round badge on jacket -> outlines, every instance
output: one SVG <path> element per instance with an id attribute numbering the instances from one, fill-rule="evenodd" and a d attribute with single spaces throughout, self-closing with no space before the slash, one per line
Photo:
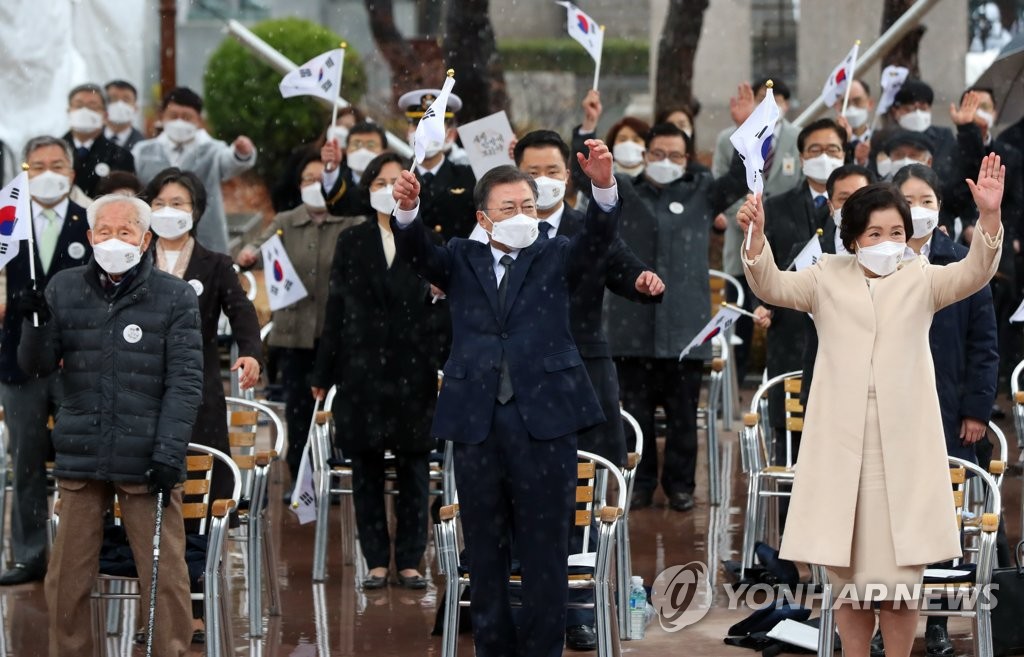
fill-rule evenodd
<path id="1" fill-rule="evenodd" d="M 67 252 L 69 256 L 74 259 L 80 259 L 84 257 L 86 251 L 85 247 L 82 243 L 78 242 L 72 242 L 68 247 Z"/>
<path id="2" fill-rule="evenodd" d="M 95 165 L 94 170 L 95 174 L 100 177 L 105 177 L 109 175 L 111 171 L 110 166 L 104 162 L 100 162 Z"/>
<path id="3" fill-rule="evenodd" d="M 674 214 L 682 214 L 684 210 L 684 207 L 682 203 L 675 201 L 669 204 L 669 210 Z"/>
<path id="4" fill-rule="evenodd" d="M 123 336 L 126 342 L 133 344 L 138 343 L 142 338 L 143 333 L 141 327 L 135 324 L 129 324 L 123 331 Z"/>
<path id="5" fill-rule="evenodd" d="M 204 289 L 204 285 L 200 280 L 196 279 L 192 279 L 188 281 L 189 285 L 193 288 L 197 296 L 202 296 Z"/>

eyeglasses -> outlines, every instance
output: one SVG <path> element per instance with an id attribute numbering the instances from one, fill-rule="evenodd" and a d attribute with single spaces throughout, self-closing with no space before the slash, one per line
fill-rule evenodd
<path id="1" fill-rule="evenodd" d="M 347 146 L 349 150 L 364 149 L 376 152 L 381 149 L 381 142 L 377 139 L 369 139 L 349 138 Z"/>
<path id="2" fill-rule="evenodd" d="M 844 154 L 843 147 L 833 144 L 825 146 L 818 144 L 814 144 L 806 147 L 805 154 L 811 157 L 818 157 L 824 153 L 831 157 L 840 157 Z"/>
<path id="3" fill-rule="evenodd" d="M 300 178 L 300 182 L 301 182 L 303 186 L 317 182 L 318 182 L 322 179 L 320 177 L 309 175 L 305 175 Z"/>
<path id="4" fill-rule="evenodd" d="M 521 212 L 526 215 L 535 216 L 537 207 L 534 203 L 525 203 L 518 206 L 510 204 L 502 206 L 498 208 L 485 208 L 486 211 L 494 213 L 496 217 L 504 219 L 510 218 Z"/>
<path id="5" fill-rule="evenodd" d="M 41 163 L 34 163 L 29 165 L 29 171 L 34 174 L 39 174 L 48 170 L 60 174 L 66 174 L 71 170 L 70 166 L 64 163 L 55 163 L 48 165 Z"/>
<path id="6" fill-rule="evenodd" d="M 659 149 L 648 151 L 648 159 L 651 161 L 660 161 L 667 158 L 674 163 L 679 164 L 685 163 L 686 159 L 686 154 L 681 152 L 676 151 L 669 153 Z"/>
<path id="7" fill-rule="evenodd" d="M 177 210 L 192 211 L 192 204 L 193 203 L 176 199 L 171 201 L 170 203 L 160 200 L 154 200 L 151 204 L 151 208 L 154 210 L 158 210 L 169 207 Z"/>

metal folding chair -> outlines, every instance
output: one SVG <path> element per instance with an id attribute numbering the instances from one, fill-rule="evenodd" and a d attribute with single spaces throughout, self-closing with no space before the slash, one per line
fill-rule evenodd
<path id="1" fill-rule="evenodd" d="M 584 528 L 583 553 L 569 555 L 569 566 L 583 566 L 593 571 L 582 575 L 569 574 L 568 588 L 594 589 L 594 603 L 570 603 L 571 607 L 594 608 L 598 641 L 597 657 L 608 657 L 619 652 L 618 638 L 612 632 L 614 598 L 610 586 L 611 552 L 614 546 L 617 525 L 627 502 L 627 484 L 619 468 L 600 456 L 579 449 L 578 454 L 578 485 L 576 491 L 577 507 L 575 525 Z M 438 560 L 446 577 L 446 597 L 443 626 L 442 657 L 455 657 L 457 652 L 459 608 L 470 603 L 461 600 L 462 593 L 471 581 L 471 573 L 460 573 L 458 541 L 458 494 L 452 491 L 452 503 L 441 508 L 439 538 L 437 549 Z M 597 484 L 599 471 L 616 484 L 616 496 L 614 505 L 607 504 L 607 488 Z M 589 551 L 589 531 L 598 531 L 597 549 L 593 552 Z M 510 580 L 510 586 L 521 586 L 521 578 L 514 574 Z M 595 519 L 599 524 L 592 528 Z"/>
<path id="2" fill-rule="evenodd" d="M 642 459 L 644 444 L 643 432 L 635 418 L 623 409 L 619 409 L 622 419 L 632 431 L 635 438 L 635 445 L 633 450 L 627 454 L 627 463 L 622 472 L 626 487 L 626 493 L 622 515 L 616 524 L 616 590 L 624 594 L 630 590 L 632 573 L 631 548 L 629 530 L 629 508 L 638 466 Z M 632 640 L 632 636 L 629 618 L 629 609 L 627 604 L 617 604 L 618 614 L 619 635 L 621 640 Z"/>
<path id="3" fill-rule="evenodd" d="M 725 383 L 722 389 L 722 415 L 724 430 L 731 431 L 735 420 L 739 419 L 739 386 L 738 373 L 735 363 L 735 347 L 743 343 L 742 339 L 735 335 L 735 327 L 730 327 L 725 333 L 724 348 L 720 347 L 716 350 L 724 361 L 724 371 Z M 736 278 L 719 270 L 709 269 L 709 282 L 711 287 L 712 313 L 716 312 L 727 299 L 726 291 L 729 287 L 735 290 L 736 300 L 733 304 L 741 308 L 745 308 L 745 295 L 743 287 Z"/>

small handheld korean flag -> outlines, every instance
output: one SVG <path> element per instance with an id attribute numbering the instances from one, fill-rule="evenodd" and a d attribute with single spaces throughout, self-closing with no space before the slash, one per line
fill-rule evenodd
<path id="1" fill-rule="evenodd" d="M 882 90 L 876 109 L 876 118 L 885 115 L 894 103 L 896 94 L 898 93 L 909 74 L 909 70 L 904 67 L 891 65 L 882 70 L 880 81 L 880 85 Z"/>
<path id="2" fill-rule="evenodd" d="M 792 267 L 796 271 L 800 271 L 817 263 L 823 253 L 819 238 L 823 233 L 822 229 L 818 229 L 817 233 L 809 240 L 797 255 L 793 262 Z"/>
<path id="3" fill-rule="evenodd" d="M 448 99 L 455 83 L 453 69 L 449 69 L 440 93 L 420 119 L 415 131 L 414 142 L 415 159 L 418 164 L 423 162 L 426 156 L 426 152 L 440 148 L 445 144 L 445 134 L 444 117 L 447 109 Z"/>
<path id="4" fill-rule="evenodd" d="M 19 252 L 19 241 L 30 239 L 31 221 L 30 197 L 28 176 L 27 172 L 22 172 L 4 187 L 0 192 L 0 268 L 5 267 Z"/>
<path id="5" fill-rule="evenodd" d="M 762 101 L 738 129 L 731 135 L 730 140 L 745 165 L 748 188 L 753 194 L 763 193 L 764 181 L 764 165 L 771 148 L 775 126 L 780 116 L 780 112 L 773 93 L 773 84 L 770 79 L 766 84 L 766 94 Z M 752 221 L 747 231 L 746 249 L 750 249 L 753 224 Z"/>
<path id="6" fill-rule="evenodd" d="M 718 334 L 729 329 L 739 318 L 741 313 L 738 309 L 724 305 L 709 322 L 691 341 L 682 351 L 679 356 L 680 362 L 691 351 L 713 339 Z"/>
<path id="7" fill-rule="evenodd" d="M 1022 302 L 1017 308 L 1014 312 L 1009 319 L 1009 323 L 1017 323 L 1024 322 L 1024 302 Z"/>
<path id="8" fill-rule="evenodd" d="M 290 261 L 279 235 L 274 235 L 261 246 L 261 252 L 264 264 L 265 283 L 271 311 L 276 311 L 299 301 L 309 295 Z"/>
<path id="9" fill-rule="evenodd" d="M 555 3 L 567 8 L 567 34 L 584 47 L 594 60 L 596 65 L 593 88 L 597 89 L 602 56 L 604 29 L 594 19 L 570 2 L 566 1 L 559 1 Z"/>
<path id="10" fill-rule="evenodd" d="M 284 76 L 279 85 L 279 89 L 282 97 L 287 98 L 304 95 L 309 95 L 318 97 L 333 103 L 338 96 L 340 88 L 345 49 L 339 48 L 320 54 Z"/>
<path id="11" fill-rule="evenodd" d="M 291 496 L 291 502 L 290 507 L 295 514 L 300 524 L 306 524 L 316 519 L 317 502 L 315 489 L 313 481 L 313 471 L 311 461 L 311 447 L 314 441 L 314 433 L 318 427 L 316 419 L 321 409 L 322 400 L 317 399 L 310 424 L 309 432 L 302 454 L 300 464 L 295 483 Z"/>
<path id="12" fill-rule="evenodd" d="M 857 41 L 849 53 L 833 70 L 824 84 L 821 98 L 825 105 L 831 108 L 842 98 L 844 99 L 843 112 L 846 108 L 846 98 L 849 92 L 850 83 L 854 76 L 860 41 Z"/>

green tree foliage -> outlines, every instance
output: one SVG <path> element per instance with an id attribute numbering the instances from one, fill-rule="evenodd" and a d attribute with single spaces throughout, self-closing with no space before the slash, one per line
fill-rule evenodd
<path id="1" fill-rule="evenodd" d="M 206 113 L 211 132 L 229 142 L 239 135 L 247 135 L 253 140 L 260 152 L 256 168 L 268 185 L 272 185 L 282 173 L 289 154 L 299 146 L 312 142 L 322 135 L 330 121 L 330 107 L 322 101 L 308 96 L 281 98 L 278 86 L 282 76 L 229 36 L 209 58 L 204 79 Z M 294 18 L 263 21 L 250 28 L 253 32 L 294 62 L 300 64 L 323 52 L 339 46 L 341 37 L 313 22 Z M 345 57 L 341 96 L 351 103 L 357 103 L 366 92 L 366 75 L 359 55 L 349 46 Z"/>

